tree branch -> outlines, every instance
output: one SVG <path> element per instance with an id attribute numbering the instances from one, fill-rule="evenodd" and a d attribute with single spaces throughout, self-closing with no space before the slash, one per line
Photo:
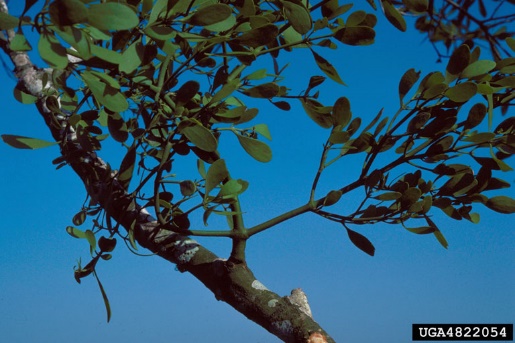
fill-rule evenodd
<path id="1" fill-rule="evenodd" d="M 287 297 L 281 297 L 267 289 L 253 274 L 245 263 L 235 263 L 220 258 L 189 237 L 164 229 L 156 220 L 129 195 L 118 181 L 116 173 L 111 171 L 108 165 L 94 152 L 84 150 L 77 142 L 74 134 L 67 123 L 67 116 L 53 114 L 46 104 L 48 89 L 43 88 L 43 76 L 48 71 L 36 67 L 25 52 L 15 52 L 10 49 L 10 41 L 14 35 L 14 31 L 10 30 L 7 35 L 7 40 L 0 44 L 0 48 L 9 56 L 15 68 L 15 74 L 18 80 L 18 87 L 37 98 L 36 106 L 43 117 L 55 140 L 59 142 L 62 155 L 83 182 L 89 195 L 104 209 L 107 215 L 117 221 L 128 231 L 133 231 L 136 241 L 143 247 L 176 265 L 181 272 L 190 272 L 215 294 L 216 299 L 229 304 L 248 318 L 286 342 L 311 342 L 316 338 L 318 342 L 335 342 L 332 338 L 316 323 L 306 310 L 306 304 L 292 301 Z M 0 12 L 9 13 L 5 0 L 0 0 Z"/>

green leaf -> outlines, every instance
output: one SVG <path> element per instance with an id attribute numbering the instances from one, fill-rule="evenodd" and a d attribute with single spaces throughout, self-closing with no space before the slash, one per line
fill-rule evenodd
<path id="1" fill-rule="evenodd" d="M 109 131 L 113 139 L 114 139 L 118 142 L 122 143 L 128 140 L 129 135 L 127 125 L 119 113 L 115 112 L 109 112 L 107 115 L 107 123 Z M 105 111 L 100 112 L 104 113 Z"/>
<path id="2" fill-rule="evenodd" d="M 390 0 L 382 0 L 382 3 L 385 15 L 388 21 L 395 27 L 399 30 L 403 32 L 405 32 L 407 27 L 406 22 L 404 18 L 400 12 L 388 1 Z"/>
<path id="3" fill-rule="evenodd" d="M 371 256 L 374 256 L 375 252 L 375 248 L 371 242 L 364 236 L 350 229 L 346 228 L 349 238 L 354 245 L 364 252 Z"/>
<path id="4" fill-rule="evenodd" d="M 126 50 L 122 53 L 122 57 L 119 66 L 119 71 L 125 73 L 129 74 L 135 71 L 139 67 L 140 67 L 145 56 L 145 46 L 138 40 L 128 46 Z"/>
<path id="5" fill-rule="evenodd" d="M 302 35 L 308 33 L 312 26 L 312 19 L 310 13 L 306 8 L 301 2 L 297 3 L 290 1 L 282 1 L 283 9 L 286 17 L 296 32 Z"/>
<path id="6" fill-rule="evenodd" d="M 176 102 L 181 105 L 186 103 L 189 101 L 196 95 L 200 88 L 200 84 L 196 81 L 192 80 L 190 80 L 186 82 L 177 90 L 176 95 Z"/>
<path id="7" fill-rule="evenodd" d="M 68 52 L 73 55 L 81 58 L 84 60 L 88 60 L 93 57 L 92 52 L 92 38 L 84 31 L 76 28 L 72 26 L 67 26 L 59 29 L 55 28 L 54 30 L 66 43 L 70 44 L 73 49 L 70 49 Z M 73 51 L 74 48 L 77 51 Z"/>
<path id="8" fill-rule="evenodd" d="M 205 226 L 208 226 L 208 220 L 210 215 L 214 212 L 215 206 L 211 207 L 209 207 L 205 209 L 203 216 L 203 221 Z"/>
<path id="9" fill-rule="evenodd" d="M 359 117 L 355 117 L 357 118 L 352 119 L 346 130 L 349 134 L 349 136 L 351 136 L 358 130 L 361 125 L 362 119 Z M 366 133 L 370 136 L 369 137 L 371 136 L 370 133 Z"/>
<path id="10" fill-rule="evenodd" d="M 507 196 L 496 196 L 489 199 L 488 200 L 485 205 L 490 209 L 500 213 L 506 214 L 510 214 L 515 213 L 515 199 L 512 198 Z"/>
<path id="11" fill-rule="evenodd" d="M 236 135 L 240 144 L 247 153 L 255 159 L 260 162 L 269 162 L 272 158 L 272 152 L 269 146 L 265 143 L 255 139 L 238 134 L 233 131 Z"/>
<path id="12" fill-rule="evenodd" d="M 333 131 L 329 137 L 328 141 L 333 144 L 342 144 L 346 143 L 349 139 L 350 137 L 349 133 L 346 131 Z"/>
<path id="13" fill-rule="evenodd" d="M 216 93 L 213 96 L 207 105 L 211 104 L 216 103 L 224 99 L 230 95 L 237 89 L 240 87 L 240 79 L 236 78 L 223 85 L 223 87 Z"/>
<path id="14" fill-rule="evenodd" d="M 108 109 L 114 112 L 122 112 L 128 109 L 129 105 L 125 96 L 116 88 L 120 87 L 117 81 L 108 75 L 93 71 L 84 71 L 81 75 L 84 81 L 93 94 L 93 95 L 97 101 Z"/>
<path id="15" fill-rule="evenodd" d="M 425 234 L 434 233 L 436 229 L 434 227 L 428 226 L 422 226 L 424 227 L 411 228 L 405 227 L 405 229 L 413 233 L 418 234 Z"/>
<path id="16" fill-rule="evenodd" d="M 181 213 L 174 214 L 174 216 L 172 220 L 172 224 L 180 230 L 186 230 L 190 228 L 191 223 L 189 219 L 188 213 L 184 213 L 180 212 Z"/>
<path id="17" fill-rule="evenodd" d="M 417 72 L 412 68 L 407 71 L 402 77 L 399 84 L 399 96 L 401 104 L 402 106 L 402 103 L 403 99 L 413 86 L 418 80 L 420 76 L 420 72 L 421 71 Z"/>
<path id="18" fill-rule="evenodd" d="M 456 78 L 469 64 L 470 58 L 470 48 L 466 45 L 462 45 L 456 49 L 455 49 L 448 62 L 446 69 L 447 74 L 447 78 L 449 82 Z"/>
<path id="19" fill-rule="evenodd" d="M 330 0 L 322 3 L 321 12 L 323 17 L 327 17 L 328 20 L 331 20 L 340 16 L 348 11 L 353 7 L 353 3 L 345 4 L 339 7 L 339 1 L 337 0 Z"/>
<path id="20" fill-rule="evenodd" d="M 463 103 L 467 101 L 474 96 L 477 92 L 477 85 L 472 82 L 464 82 L 456 85 L 446 90 L 444 94 L 452 101 L 457 102 Z"/>
<path id="21" fill-rule="evenodd" d="M 30 94 L 26 93 L 17 85 L 14 89 L 13 91 L 13 95 L 16 100 L 23 104 L 34 104 L 38 99 L 38 98 Z"/>
<path id="22" fill-rule="evenodd" d="M 126 190 L 128 190 L 130 182 L 132 178 L 136 159 L 136 145 L 132 145 L 127 152 L 121 163 L 120 169 L 118 175 L 118 180 L 123 188 Z"/>
<path id="23" fill-rule="evenodd" d="M 196 185 L 193 181 L 189 180 L 184 181 L 180 182 L 180 190 L 181 194 L 185 197 L 193 195 L 196 191 Z"/>
<path id="24" fill-rule="evenodd" d="M 367 0 L 367 1 L 374 10 L 377 10 L 377 6 L 375 2 L 375 0 Z"/>
<path id="25" fill-rule="evenodd" d="M 448 243 L 443 235 L 440 230 L 436 229 L 433 233 L 434 235 L 437 239 L 440 244 L 446 249 L 448 248 Z"/>
<path id="26" fill-rule="evenodd" d="M 255 48 L 265 45 L 275 40 L 275 39 L 279 33 L 278 27 L 273 24 L 267 24 L 246 32 L 236 39 L 233 41 L 240 44 Z"/>
<path id="27" fill-rule="evenodd" d="M 511 186 L 512 185 L 508 182 L 501 179 L 500 179 L 493 177 L 492 176 L 490 180 L 487 180 L 487 185 L 485 189 L 483 190 L 490 190 L 506 188 L 510 188 Z M 479 180 L 479 176 L 478 174 L 478 178 Z"/>
<path id="28" fill-rule="evenodd" d="M 291 105 L 288 102 L 284 101 L 280 101 L 276 102 L 272 102 L 273 105 L 280 109 L 284 111 L 289 111 L 291 109 Z"/>
<path id="29" fill-rule="evenodd" d="M 422 98 L 426 100 L 432 99 L 436 97 L 438 97 L 447 90 L 448 86 L 444 83 L 439 83 L 441 84 L 437 84 L 433 85 L 425 90 L 422 95 Z"/>
<path id="30" fill-rule="evenodd" d="M 363 130 L 363 131 L 367 131 L 371 129 L 377 123 L 381 117 L 384 110 L 384 108 L 382 108 L 378 113 L 372 120 Z"/>
<path id="31" fill-rule="evenodd" d="M 245 106 L 238 106 L 240 107 L 236 107 L 226 110 L 222 110 L 214 114 L 213 113 L 213 118 L 220 122 L 227 123 L 233 123 L 237 122 L 241 119 L 245 112 L 246 108 Z"/>
<path id="32" fill-rule="evenodd" d="M 334 38 L 345 44 L 353 46 L 369 45 L 374 43 L 375 33 L 374 29 L 370 27 L 366 26 L 359 26 L 355 27 L 348 27 L 342 28 L 334 33 Z"/>
<path id="33" fill-rule="evenodd" d="M 514 116 L 510 116 L 504 120 L 495 128 L 494 132 L 497 133 L 501 134 L 505 134 L 514 130 L 515 130 L 515 118 Z"/>
<path id="34" fill-rule="evenodd" d="M 464 214 L 463 217 L 471 222 L 475 224 L 478 224 L 480 221 L 480 215 L 477 213 L 467 213 L 469 214 Z"/>
<path id="35" fill-rule="evenodd" d="M 96 279 L 101 292 L 106 310 L 107 316 L 107 322 L 109 322 L 111 317 L 111 309 L 109 301 L 106 293 L 96 273 L 97 272 L 93 272 L 93 276 L 94 275 Z"/>
<path id="36" fill-rule="evenodd" d="M 94 259 L 88 263 L 83 269 L 81 266 L 80 261 L 79 259 L 78 266 L 79 267 L 74 268 L 74 277 L 76 281 L 80 284 L 82 282 L 80 280 L 85 277 L 89 275 L 93 272 L 98 259 Z"/>
<path id="37" fill-rule="evenodd" d="M 496 66 L 496 62 L 489 60 L 479 60 L 475 62 L 474 62 L 469 65 L 461 72 L 461 76 L 465 78 L 471 78 L 485 74 L 489 72 L 495 68 Z"/>
<path id="38" fill-rule="evenodd" d="M 220 158 L 220 154 L 217 150 L 212 152 L 207 152 L 195 146 L 191 146 L 193 147 L 190 147 L 191 151 L 192 151 L 203 161 L 210 164 L 214 162 Z"/>
<path id="39" fill-rule="evenodd" d="M 345 127 L 350 121 L 352 117 L 352 114 L 350 106 L 350 101 L 345 97 L 342 97 L 338 98 L 333 107 L 333 115 L 336 125 L 338 125 L 342 127 Z"/>
<path id="40" fill-rule="evenodd" d="M 343 82 L 334 66 L 324 58 L 315 52 L 316 51 L 311 50 L 312 53 L 319 68 L 330 78 L 334 81 L 343 85 L 345 85 L 345 83 Z"/>
<path id="41" fill-rule="evenodd" d="M 215 188 L 219 184 L 227 178 L 229 177 L 229 173 L 226 166 L 224 159 L 219 159 L 213 163 L 207 172 L 205 184 L 205 196 L 207 197 L 211 190 Z"/>
<path id="42" fill-rule="evenodd" d="M 409 187 L 402 195 L 400 199 L 401 205 L 404 208 L 406 208 L 418 201 L 421 196 L 421 191 L 419 188 L 415 187 Z"/>
<path id="43" fill-rule="evenodd" d="M 55 142 L 51 142 L 39 139 L 32 138 L 21 136 L 5 134 L 1 135 L 1 137 L 4 142 L 9 145 L 15 148 L 22 149 L 38 149 L 47 147 L 52 146 L 58 144 Z"/>
<path id="44" fill-rule="evenodd" d="M 85 237 L 88 242 L 90 246 L 90 252 L 92 255 L 96 248 L 96 238 L 93 232 L 94 231 L 88 230 L 84 231 Z"/>
<path id="45" fill-rule="evenodd" d="M 323 106 L 315 100 L 299 98 L 305 111 L 312 120 L 319 125 L 324 128 L 330 128 L 333 124 L 333 119 L 329 111 Z"/>
<path id="46" fill-rule="evenodd" d="M 373 135 L 375 137 L 384 129 L 390 120 L 390 118 L 388 117 L 386 117 L 382 119 L 376 127 L 376 128 Z M 382 146 L 385 147 L 386 145 Z M 383 110 L 382 108 L 381 112 Z"/>
<path id="47" fill-rule="evenodd" d="M 205 6 L 196 11 L 187 21 L 189 24 L 197 26 L 205 26 L 214 24 L 222 22 L 231 16 L 232 10 L 230 6 L 223 4 L 218 3 Z"/>
<path id="48" fill-rule="evenodd" d="M 370 132 L 362 132 L 350 145 L 351 149 L 346 153 L 351 154 L 360 153 L 368 150 L 375 142 Z M 344 146 L 343 149 L 349 148 Z"/>
<path id="49" fill-rule="evenodd" d="M 424 197 L 422 201 L 422 213 L 428 213 L 431 208 L 433 203 L 431 195 L 428 195 Z"/>
<path id="50" fill-rule="evenodd" d="M 90 25 L 100 30 L 129 30 L 139 25 L 139 19 L 135 12 L 128 6 L 117 2 L 108 2 L 106 3 L 94 4 L 89 7 L 88 17 L 88 21 Z"/>
<path id="51" fill-rule="evenodd" d="M 281 44 L 299 44 L 303 39 L 302 35 L 296 31 L 295 30 L 292 26 L 289 26 L 279 37 Z M 307 46 L 303 44 L 302 44 L 298 46 L 300 47 Z M 291 51 L 291 48 L 286 48 L 287 51 Z M 274 41 L 272 44 L 275 45 Z"/>
<path id="52" fill-rule="evenodd" d="M 331 190 L 326 196 L 323 202 L 323 206 L 330 206 L 335 204 L 341 199 L 342 195 L 343 194 L 341 190 Z"/>
<path id="53" fill-rule="evenodd" d="M 242 180 L 229 179 L 226 183 L 222 185 L 220 191 L 219 196 L 226 198 L 231 198 L 235 196 L 241 192 L 243 188 L 243 184 L 240 181 Z"/>
<path id="54" fill-rule="evenodd" d="M 138 249 L 135 238 L 134 233 L 134 228 L 130 228 L 132 229 L 129 229 L 128 234 L 129 242 L 132 248 L 137 251 Z"/>
<path id="55" fill-rule="evenodd" d="M 364 184 L 368 189 L 372 188 L 386 180 L 385 176 L 380 170 L 376 169 L 375 168 L 365 179 Z"/>
<path id="56" fill-rule="evenodd" d="M 188 119 L 181 121 L 178 127 L 179 131 L 185 136 L 187 137 L 189 141 L 199 148 L 207 152 L 212 152 L 216 151 L 218 144 L 217 140 L 209 129 L 203 126 L 198 120 L 194 119 Z"/>
<path id="57" fill-rule="evenodd" d="M 18 33 L 17 32 L 12 40 L 11 39 L 10 48 L 14 51 L 29 51 L 33 49 L 23 34 Z"/>
<path id="58" fill-rule="evenodd" d="M 326 28 L 329 26 L 329 22 L 328 22 L 327 18 L 322 18 L 315 20 L 313 28 L 314 31 L 318 31 Z"/>
<path id="59" fill-rule="evenodd" d="M 496 160 L 496 159 L 484 157 L 479 157 L 471 156 L 483 167 L 492 170 L 501 170 L 501 167 Z"/>
<path id="60" fill-rule="evenodd" d="M 201 176 L 201 177 L 205 179 L 207 176 L 206 170 L 205 167 L 205 162 L 200 159 L 198 159 L 197 162 L 197 167 L 198 171 Z"/>
<path id="61" fill-rule="evenodd" d="M 307 90 L 306 92 L 307 92 L 315 87 L 316 87 L 324 82 L 327 79 L 323 76 L 320 76 L 317 75 L 310 77 L 310 79 Z"/>
<path id="62" fill-rule="evenodd" d="M 347 27 L 355 27 L 360 25 L 365 19 L 367 14 L 364 10 L 359 10 L 352 13 L 347 17 L 346 24 Z"/>
<path id="63" fill-rule="evenodd" d="M 116 238 L 107 238 L 102 236 L 101 238 L 100 236 L 98 243 L 99 249 L 103 252 L 111 252 L 115 249 L 117 241 Z"/>
<path id="64" fill-rule="evenodd" d="M 515 52 L 515 39 L 512 37 L 508 37 L 507 39 L 506 37 L 506 42 L 511 49 Z"/>
<path id="65" fill-rule="evenodd" d="M 88 9 L 81 0 L 55 0 L 50 4 L 49 9 L 50 18 L 54 24 L 60 27 L 64 26 L 68 26 L 80 23 L 83 23 L 87 21 Z"/>
<path id="66" fill-rule="evenodd" d="M 472 174 L 462 173 L 463 174 L 458 174 L 449 179 L 439 190 L 439 194 L 444 195 L 449 195 L 458 196 L 464 194 L 468 191 L 473 188 L 477 185 L 477 181 Z"/>
<path id="67" fill-rule="evenodd" d="M 255 124 L 257 125 L 253 126 L 253 130 L 261 135 L 266 138 L 270 140 L 272 140 L 272 137 L 269 130 L 267 125 L 265 124 Z"/>
<path id="68" fill-rule="evenodd" d="M 234 15 L 230 15 L 229 17 L 222 21 L 217 23 L 205 26 L 204 29 L 209 30 L 207 31 L 219 32 L 226 31 L 230 29 L 235 26 L 236 22 L 236 18 Z"/>
<path id="69" fill-rule="evenodd" d="M 121 63 L 122 59 L 122 54 L 121 54 L 115 51 L 98 46 L 99 45 L 92 44 L 90 48 L 91 50 L 91 54 L 97 58 L 108 63 L 109 64 L 118 65 Z"/>
<path id="70" fill-rule="evenodd" d="M 22 13 L 22 15 L 26 15 L 25 14 L 38 0 L 25 0 L 25 4 L 24 9 Z"/>
<path id="71" fill-rule="evenodd" d="M 474 133 L 466 137 L 463 141 L 476 143 L 480 144 L 490 142 L 496 137 L 495 133 L 489 132 L 483 132 L 479 133 Z"/>
<path id="72" fill-rule="evenodd" d="M 120 85 L 116 79 L 109 75 L 105 73 L 93 70 L 92 70 L 88 72 L 96 76 L 99 80 L 105 83 L 109 86 L 113 88 L 118 90 L 120 89 Z"/>
<path id="73" fill-rule="evenodd" d="M 86 238 L 85 232 L 84 232 L 81 230 L 71 226 L 67 226 L 65 231 L 73 237 L 78 238 Z"/>
<path id="74" fill-rule="evenodd" d="M 372 198 L 383 201 L 387 201 L 396 200 L 402 197 L 402 193 L 393 191 L 395 192 L 386 192 Z"/>
<path id="75" fill-rule="evenodd" d="M 172 28 L 168 26 L 162 25 L 157 25 L 153 26 L 147 26 L 143 31 L 144 33 L 154 40 L 161 41 L 167 41 L 172 39 L 176 37 L 177 33 L 177 31 Z"/>
<path id="76" fill-rule="evenodd" d="M 66 50 L 59 42 L 55 36 L 50 34 L 41 34 L 39 39 L 38 46 L 38 50 L 40 55 L 42 59 L 52 67 L 58 69 L 65 69 L 68 64 L 68 59 L 67 55 Z"/>
<path id="77" fill-rule="evenodd" d="M 429 120 L 431 118 L 431 114 L 428 112 L 419 112 L 412 118 L 408 124 L 407 129 L 407 133 L 412 133 L 417 131 L 423 127 Z"/>
<path id="78" fill-rule="evenodd" d="M 275 83 L 273 82 L 269 82 L 271 83 L 267 83 L 252 87 L 253 88 L 245 89 L 242 93 L 244 94 L 251 97 L 258 98 L 264 98 L 269 99 L 278 95 L 280 91 L 280 87 Z"/>
<path id="79" fill-rule="evenodd" d="M 445 78 L 442 73 L 438 72 L 431 72 L 423 78 L 419 85 L 416 94 L 419 94 L 426 90 L 435 85 L 444 83 L 445 82 Z"/>
<path id="80" fill-rule="evenodd" d="M 465 130 L 466 129 L 470 129 L 475 127 L 481 123 L 485 117 L 487 112 L 487 110 L 486 106 L 482 103 L 478 103 L 474 105 L 473 105 L 471 109 L 469 111 L 467 119 L 464 125 Z"/>
<path id="81" fill-rule="evenodd" d="M 93 39 L 96 40 L 104 41 L 108 41 L 112 39 L 112 35 L 109 31 L 101 30 L 90 25 L 82 30 L 86 33 Z M 100 46 L 96 45 L 94 45 L 98 47 Z"/>
<path id="82" fill-rule="evenodd" d="M 453 142 L 453 136 L 449 135 L 438 140 L 434 143 L 427 149 L 426 154 L 428 156 L 438 155 L 446 152 L 452 144 Z"/>
<path id="83" fill-rule="evenodd" d="M 497 85 L 504 87 L 515 88 L 515 76 L 507 76 L 493 82 L 496 86 Z M 479 85 L 487 86 L 488 85 L 482 84 Z M 491 89 L 493 88 L 491 87 L 490 87 Z"/>
<path id="84" fill-rule="evenodd" d="M 403 2 L 407 8 L 415 13 L 422 13 L 427 11 L 429 4 L 428 5 L 428 0 L 403 0 Z"/>
<path id="85" fill-rule="evenodd" d="M 172 5 L 168 0 L 156 0 L 158 1 L 150 0 L 144 0 L 144 3 L 143 8 L 147 8 L 152 11 L 151 12 L 149 18 L 149 23 L 151 24 L 155 22 L 155 21 L 159 19 L 166 16 L 167 12 L 171 9 Z"/>
<path id="86" fill-rule="evenodd" d="M 244 77 L 245 80 L 259 80 L 265 78 L 267 75 L 267 69 L 259 69 Z"/>
<path id="87" fill-rule="evenodd" d="M 72 219 L 72 223 L 77 226 L 78 226 L 82 225 L 85 221 L 86 217 L 86 211 L 84 210 L 82 210 L 78 212 L 78 213 L 74 215 Z M 68 228 L 67 229 L 68 231 Z"/>
<path id="88" fill-rule="evenodd" d="M 2 12 L 0 12 L 0 30 L 10 30 L 15 28 L 18 27 L 19 23 L 19 19 L 18 18 L 6 13 Z"/>

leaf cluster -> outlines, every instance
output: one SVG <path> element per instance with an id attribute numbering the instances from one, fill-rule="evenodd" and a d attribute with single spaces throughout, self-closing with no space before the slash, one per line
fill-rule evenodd
<path id="1" fill-rule="evenodd" d="M 515 153 L 515 117 L 508 117 L 493 129 L 492 124 L 494 109 L 501 108 L 505 113 L 513 101 L 513 59 L 509 57 L 496 62 L 489 60 L 481 60 L 479 47 L 471 51 L 467 45 L 462 45 L 454 51 L 448 62 L 445 74 L 433 71 L 420 80 L 420 73 L 410 68 L 402 77 L 399 83 L 400 110 L 391 118 L 383 117 L 383 110 L 360 132 L 361 118 L 352 118 L 350 101 L 344 97 L 338 99 L 333 106 L 304 107 L 308 113 L 317 124 L 331 130 L 312 190 L 312 202 L 319 177 L 323 170 L 340 159 L 352 154 L 363 154 L 363 166 L 358 179 L 330 192 L 323 198 L 315 202 L 319 207 L 315 212 L 326 218 L 343 224 L 347 229 L 349 224 L 366 224 L 380 222 L 403 225 L 408 231 L 419 234 L 433 233 L 443 246 L 447 247 L 446 240 L 431 217 L 431 209 L 437 208 L 454 220 L 466 219 L 474 223 L 479 223 L 479 214 L 472 212 L 473 206 L 479 203 L 498 213 L 515 213 L 515 199 L 504 195 L 486 196 L 484 192 L 509 188 L 510 183 L 494 175 L 499 172 L 508 172 L 513 170 L 507 159 Z M 364 198 L 358 208 L 346 215 L 326 211 L 325 207 L 336 204 L 344 194 L 360 187 L 364 189 Z M 374 254 L 366 239 L 356 240 L 351 238 L 352 242 L 369 254 Z M 408 165 L 415 170 L 392 180 L 393 170 L 405 170 Z M 397 156 L 380 165 L 378 156 L 385 154 L 392 157 L 392 152 Z M 415 228 L 406 226 L 407 221 L 423 220 L 423 225 Z M 405 102 L 406 94 L 413 94 L 409 100 Z"/>
<path id="2" fill-rule="evenodd" d="M 326 0 L 313 4 L 297 0 L 267 1 L 238 0 L 231 2 L 177 0 L 135 0 L 102 2 L 81 0 L 55 0 L 46 2 L 34 19 L 23 16 L 36 2 L 27 0 L 22 17 L 0 14 L 0 30 L 17 29 L 9 48 L 20 53 L 33 49 L 24 32 L 29 26 L 38 32 L 37 52 L 54 71 L 44 77 L 46 105 L 53 115 L 52 123 L 61 135 L 59 144 L 91 153 L 101 150 L 103 141 L 110 138 L 126 149 L 121 163 L 108 171 L 127 194 L 126 208 L 138 205 L 155 213 L 161 227 L 175 232 L 193 235 L 231 237 L 235 246 L 252 236 L 294 216 L 310 211 L 343 225 L 352 243 L 370 255 L 376 251 L 372 243 L 349 226 L 381 222 L 400 224 L 415 234 L 433 234 L 445 248 L 448 244 L 432 218 L 432 209 L 437 208 L 453 219 L 479 222 L 479 215 L 471 211 L 476 203 L 501 213 L 515 213 L 514 199 L 503 195 L 488 197 L 483 192 L 507 188 L 511 185 L 496 175 L 511 170 L 507 160 L 515 151 L 515 121 L 510 116 L 493 129 L 493 111 L 499 107 L 504 115 L 513 101 L 515 59 L 499 56 L 515 43 L 503 30 L 484 37 L 469 27 L 473 23 L 482 28 L 488 21 L 503 22 L 494 14 L 481 21 L 463 11 L 465 3 L 446 1 L 439 13 L 427 0 L 379 1 L 387 20 L 399 30 L 406 31 L 405 11 L 418 16 L 417 28 L 430 36 L 432 42 L 444 41 L 447 48 L 461 39 L 466 42 L 453 50 L 445 71 L 429 73 L 420 80 L 420 73 L 410 68 L 399 81 L 399 111 L 389 116 L 382 110 L 365 126 L 362 118 L 353 116 L 349 99 L 341 96 L 331 105 L 323 105 L 315 89 L 328 78 L 339 84 L 345 84 L 335 68 L 323 55 L 323 48 L 335 49 L 340 44 L 360 46 L 374 43 L 377 16 L 362 10 L 352 11 L 352 4 L 341 5 L 337 0 Z M 296 101 L 316 124 L 329 131 L 308 204 L 252 228 L 244 228 L 239 196 L 248 189 L 248 181 L 232 177 L 219 146 L 220 137 L 233 136 L 246 154 L 259 162 L 270 162 L 273 152 L 263 139 L 272 140 L 267 124 L 256 122 L 259 110 L 246 106 L 249 98 L 267 101 L 286 112 Z M 66 230 L 73 236 L 87 239 L 93 260 L 76 271 L 77 280 L 92 273 L 98 260 L 108 258 L 117 234 L 131 247 L 137 249 L 132 228 L 123 236 L 105 213 L 92 203 L 73 218 L 76 226 L 83 223 L 87 215 L 95 217 L 93 229 L 84 232 L 72 226 Z M 288 87 L 282 84 L 285 66 L 280 66 L 280 57 L 299 48 L 308 49 L 321 75 L 313 75 L 301 95 L 293 95 Z M 322 172 L 334 163 L 352 155 L 364 158 L 359 179 L 341 181 L 324 197 L 316 199 L 315 194 Z M 212 213 L 227 218 L 228 231 L 190 230 L 190 214 L 201 211 L 206 227 Z M 327 210 L 354 189 L 364 189 L 360 206 L 345 213 Z M 46 142 L 19 136 L 2 135 L 4 142 L 19 148 L 36 148 L 46 146 Z M 178 177 L 173 165 L 194 161 L 198 176 Z M 491 43 L 494 60 L 480 59 L 481 49 L 473 44 L 474 39 L 484 39 Z M 17 86 L 14 96 L 23 103 L 34 103 L 38 99 L 26 89 Z M 53 161 L 60 167 L 79 157 L 69 154 Z M 257 62 L 264 56 L 271 56 L 272 66 L 267 69 Z M 393 157 L 383 164 L 378 162 L 385 153 Z M 398 168 L 411 166 L 414 171 L 402 174 Z M 96 238 L 101 232 L 109 235 L 98 240 L 98 251 Z M 414 227 L 408 227 L 408 222 L 424 222 Z M 457 37 L 454 32 L 467 32 L 467 36 Z M 373 9 L 377 9 L 376 1 L 368 0 Z M 456 17 L 450 25 L 445 20 Z"/>

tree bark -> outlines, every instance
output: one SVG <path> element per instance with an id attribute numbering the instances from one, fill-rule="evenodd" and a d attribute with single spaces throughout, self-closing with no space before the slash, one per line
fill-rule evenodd
<path id="1" fill-rule="evenodd" d="M 47 105 L 49 85 L 44 89 L 43 78 L 51 70 L 37 68 L 25 52 L 18 52 L 10 50 L 10 43 L 15 31 L 9 30 L 0 35 L 0 46 L 13 63 L 19 89 L 38 98 L 36 106 L 61 149 L 61 154 L 83 182 L 90 197 L 104 209 L 107 215 L 115 220 L 128 231 L 133 230 L 135 239 L 140 245 L 176 265 L 181 272 L 188 272 L 192 274 L 214 293 L 216 299 L 225 302 L 285 342 L 303 342 L 318 343 L 335 341 L 313 320 L 305 294 L 299 289 L 293 291 L 291 296 L 282 297 L 267 289 L 254 275 L 245 263 L 236 263 L 220 258 L 189 237 L 159 227 L 158 222 L 129 195 L 117 180 L 116 173 L 94 152 L 84 150 L 76 141 L 74 133 L 67 124 L 67 116 L 54 114 Z M 9 13 L 5 0 L 0 0 L 0 12 Z"/>

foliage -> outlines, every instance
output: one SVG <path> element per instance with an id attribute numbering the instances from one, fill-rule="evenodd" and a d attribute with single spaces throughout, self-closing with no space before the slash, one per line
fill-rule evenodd
<path id="1" fill-rule="evenodd" d="M 505 28 L 490 34 L 489 22 L 498 25 L 508 18 L 492 16 L 481 22 L 466 11 L 466 2 L 445 1 L 439 10 L 431 0 L 380 1 L 386 19 L 400 31 L 408 29 L 404 14 L 419 16 L 415 24 L 435 44 L 440 41 L 452 52 L 444 72 L 435 71 L 423 76 L 412 68 L 399 79 L 399 110 L 389 117 L 381 111 L 370 121 L 352 115 L 350 100 L 342 96 L 330 104 L 320 103 L 318 87 L 328 79 L 344 85 L 336 69 L 323 55 L 323 48 L 336 49 L 339 44 L 354 46 L 374 44 L 376 15 L 328 0 L 312 4 L 297 0 L 273 1 L 198 1 L 138 0 L 116 1 L 48 0 L 34 18 L 0 13 L 0 29 L 16 31 L 8 49 L 21 52 L 33 49 L 24 33 L 33 28 L 38 32 L 37 53 L 53 69 L 43 77 L 43 94 L 34 94 L 20 84 L 14 92 L 22 103 L 33 103 L 42 97 L 54 118 L 49 124 L 64 154 L 53 162 L 59 167 L 77 162 L 77 150 L 100 154 L 104 140 L 112 139 L 127 149 L 121 163 L 108 172 L 128 194 L 123 210 L 139 205 L 154 214 L 160 227 L 177 233 L 228 238 L 234 241 L 230 261 L 245 263 L 245 240 L 288 219 L 309 211 L 343 226 L 351 242 L 370 256 L 375 254 L 373 243 L 350 227 L 381 222 L 401 225 L 414 234 L 433 234 L 443 247 L 448 245 L 431 214 L 439 210 L 456 220 L 480 221 L 473 207 L 483 205 L 498 213 L 515 213 L 515 200 L 505 195 L 487 196 L 484 192 L 508 188 L 510 184 L 497 176 L 512 169 L 506 159 L 515 153 L 515 118 L 507 117 L 494 127 L 494 110 L 500 108 L 505 115 L 513 99 L 515 60 L 509 55 L 515 44 Z M 259 122 L 258 110 L 245 105 L 249 98 L 266 101 L 285 111 L 299 103 L 314 123 L 327 130 L 327 138 L 307 204 L 252 228 L 243 227 L 239 196 L 248 189 L 249 181 L 232 178 L 218 144 L 221 135 L 235 135 L 243 151 L 259 162 L 270 162 L 273 153 L 264 139 L 273 139 L 266 124 Z M 70 225 L 66 232 L 89 243 L 92 259 L 84 268 L 79 264 L 74 274 L 77 280 L 94 273 L 108 307 L 108 300 L 95 272 L 96 262 L 109 259 L 119 237 L 137 250 L 133 227 L 122 233 L 112 214 L 92 197 L 73 218 L 73 225 L 79 226 L 92 216 L 93 228 L 83 231 Z M 293 48 L 308 48 L 321 75 L 313 75 L 301 95 L 292 95 L 282 75 L 280 55 L 295 53 Z M 323 170 L 349 155 L 360 155 L 363 161 L 359 177 L 344 184 L 334 179 L 334 189 L 319 199 L 315 195 Z M 207 226 L 211 214 L 227 218 L 228 230 L 216 231 L 190 228 L 190 216 L 199 213 Z M 356 188 L 365 191 L 359 207 L 342 212 L 329 209 Z M 17 148 L 38 148 L 48 145 L 45 141 L 3 134 L 3 141 Z M 198 174 L 179 180 L 173 172 L 176 164 L 191 162 L 194 155 Z M 488 41 L 494 59 L 485 59 L 479 46 L 474 45 L 476 39 Z M 272 57 L 272 67 L 261 63 L 263 55 Z M 37 2 L 26 0 L 25 13 Z M 486 10 L 479 0 L 480 14 L 486 18 Z M 377 2 L 369 1 L 375 11 Z"/>
<path id="2" fill-rule="evenodd" d="M 503 6 L 509 3 L 513 5 L 513 1 L 493 1 L 489 3 L 483 0 L 471 1 L 464 0 L 452 1 L 443 1 L 441 6 L 437 8 L 433 1 L 427 1 L 404 1 L 409 9 L 421 14 L 416 21 L 415 27 L 420 31 L 428 35 L 429 39 L 436 48 L 437 43 L 442 42 L 448 52 L 458 42 L 469 45 L 485 42 L 497 62 L 504 55 L 510 55 L 510 49 L 503 45 L 503 41 L 508 39 L 508 44 L 512 47 L 509 42 L 512 41 L 513 32 L 509 31 L 506 24 L 513 21 L 513 14 L 503 11 Z M 423 2 L 427 3 L 427 11 L 423 9 Z M 444 56 L 437 47 L 438 54 L 440 58 Z"/>

